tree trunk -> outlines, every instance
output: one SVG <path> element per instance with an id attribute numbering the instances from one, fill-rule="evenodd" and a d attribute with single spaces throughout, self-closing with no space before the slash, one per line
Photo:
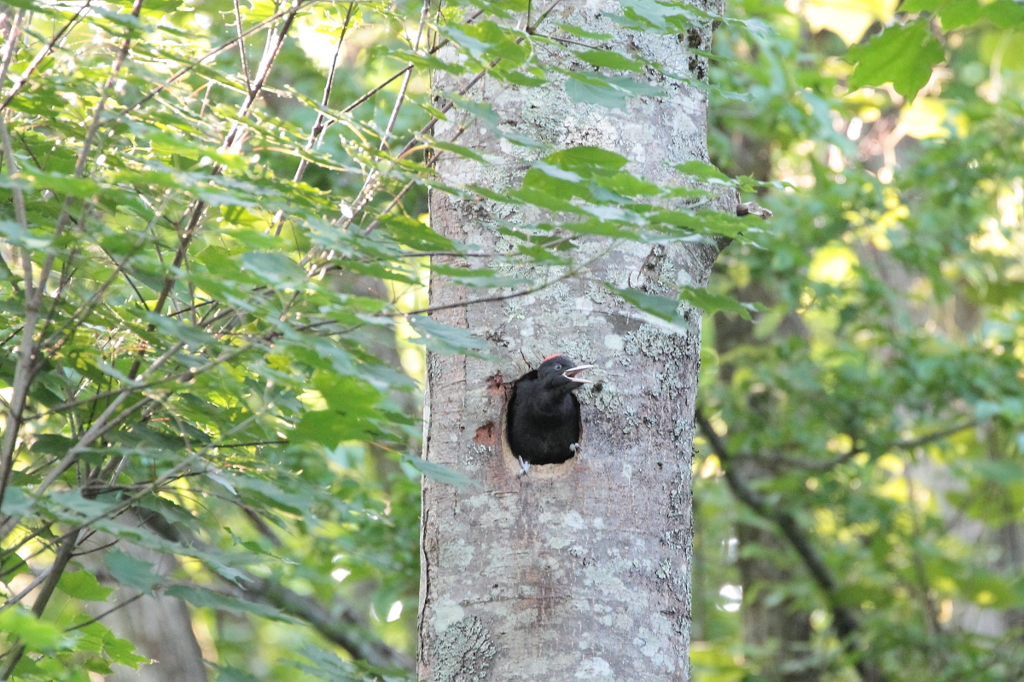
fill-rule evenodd
<path id="1" fill-rule="evenodd" d="M 188 606 L 178 598 L 156 593 L 139 597 L 139 591 L 129 587 L 119 587 L 106 601 L 87 603 L 87 609 L 96 617 L 102 616 L 102 623 L 119 637 L 130 640 L 135 646 L 137 654 L 150 658 L 154 662 L 140 666 L 138 670 L 121 665 L 113 665 L 113 671 L 104 677 L 105 682 L 206 682 L 209 678 L 201 649 L 192 628 L 192 621 Z M 105 533 L 97 532 L 81 545 L 78 561 L 88 570 L 106 583 L 110 577 L 103 562 L 103 553 L 96 550 L 112 545 L 117 539 Z M 117 548 L 134 558 L 151 564 L 158 574 L 167 576 L 178 567 L 172 556 L 126 542 L 117 542 Z M 128 511 L 121 516 L 121 521 L 144 527 L 144 523 L 134 512 Z M 111 611 L 111 604 L 124 604 L 121 608 Z"/>
<path id="2" fill-rule="evenodd" d="M 688 680 L 691 544 L 691 466 L 694 400 L 699 362 L 700 310 L 683 311 L 692 326 L 687 334 L 664 329 L 608 293 L 601 283 L 671 296 L 678 284 L 704 286 L 718 248 L 712 244 L 657 245 L 589 238 L 577 240 L 577 262 L 589 262 L 584 277 L 564 280 L 528 296 L 466 306 L 477 294 L 435 275 L 431 283 L 431 306 L 453 305 L 433 317 L 486 338 L 495 360 L 429 355 L 425 458 L 461 471 L 481 485 L 464 489 L 424 479 L 418 678 L 438 682 L 477 680 Z M 597 145 L 631 158 L 627 171 L 661 184 L 684 184 L 670 166 L 694 159 L 706 161 L 706 98 L 700 90 L 672 83 L 664 97 L 632 98 L 627 112 L 571 103 L 559 82 L 527 90 L 485 79 L 472 92 L 492 104 L 503 124 L 556 148 Z M 511 383 L 553 352 L 593 365 L 594 386 L 579 391 L 583 422 L 582 451 L 566 463 L 533 467 L 524 476 L 503 439 L 504 408 Z M 605 46 L 622 54 L 637 51 L 664 64 L 666 71 L 704 77 L 706 62 L 686 53 L 686 45 L 706 50 L 710 44 L 711 25 L 697 26 L 678 38 L 626 32 L 603 15 L 620 11 L 616 2 L 559 4 L 548 20 L 615 36 Z M 499 222 L 530 224 L 545 216 L 485 200 L 467 201 L 437 192 L 430 199 L 432 226 L 440 233 L 495 253 L 510 251 L 510 244 L 494 229 Z M 452 184 L 476 184 L 498 191 L 517 186 L 532 158 L 524 147 L 511 149 L 479 126 L 470 125 L 457 141 L 494 160 L 491 166 L 445 155 L 436 164 L 443 181 Z M 552 278 L 551 269 L 518 264 L 514 273 L 541 283 Z M 445 77 L 434 80 L 439 89 L 456 90 L 464 83 Z M 453 119 L 436 131 L 450 138 L 464 122 Z M 569 65 L 571 58 L 539 49 L 541 58 Z M 723 198 L 720 205 L 734 209 L 733 198 Z"/>

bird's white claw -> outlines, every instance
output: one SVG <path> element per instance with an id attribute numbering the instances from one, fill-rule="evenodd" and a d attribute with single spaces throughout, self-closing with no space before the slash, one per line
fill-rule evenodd
<path id="1" fill-rule="evenodd" d="M 581 447 L 580 443 L 577 442 L 570 445 L 570 451 L 574 453 L 575 454 L 580 452 L 582 448 Z"/>
<path id="2" fill-rule="evenodd" d="M 518 475 L 521 476 L 525 474 L 529 471 L 531 465 L 527 462 L 521 457 L 518 457 L 521 466 L 521 470 Z"/>

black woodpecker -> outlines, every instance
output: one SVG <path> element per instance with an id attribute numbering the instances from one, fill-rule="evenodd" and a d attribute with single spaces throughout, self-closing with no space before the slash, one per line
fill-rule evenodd
<path id="1" fill-rule="evenodd" d="M 576 365 L 565 355 L 553 355 L 545 359 L 537 370 L 528 373 L 515 382 L 507 411 L 507 436 L 513 454 L 520 459 L 523 474 L 534 464 L 548 464 L 564 462 L 574 456 L 580 436 L 580 404 L 572 392 L 590 381 L 578 377 L 579 373 L 594 366 L 590 365 Z"/>

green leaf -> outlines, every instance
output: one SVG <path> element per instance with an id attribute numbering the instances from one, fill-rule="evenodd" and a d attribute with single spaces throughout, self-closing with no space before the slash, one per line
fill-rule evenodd
<path id="1" fill-rule="evenodd" d="M 339 413 L 333 410 L 307 411 L 302 417 L 291 434 L 291 440 L 298 443 L 305 442 L 314 442 L 322 444 L 327 448 L 333 448 L 343 441 L 372 439 L 376 431 L 375 427 L 365 419 L 348 414 Z"/>
<path id="2" fill-rule="evenodd" d="M 656 0 L 620 0 L 626 17 L 641 20 L 651 27 L 661 29 L 665 31 L 674 31 L 687 23 L 688 18 L 693 12 L 687 4 L 669 2 L 660 2 Z"/>
<path id="3" fill-rule="evenodd" d="M 464 48 L 472 56 L 478 59 L 482 58 L 491 46 L 489 42 L 480 39 L 480 32 L 471 25 L 467 25 L 460 26 L 448 25 L 442 27 L 440 30 L 442 34 L 456 44 Z"/>
<path id="4" fill-rule="evenodd" d="M 1009 460 L 978 460 L 970 462 L 968 466 L 982 476 L 998 484 L 1004 484 L 1024 480 L 1024 467 L 1021 463 Z"/>
<path id="5" fill-rule="evenodd" d="M 99 192 L 100 188 L 96 182 L 88 178 L 77 178 L 71 175 L 56 173 L 34 172 L 26 172 L 21 175 L 30 182 L 36 190 L 50 190 L 60 195 L 68 195 L 83 198 L 91 198 Z"/>
<path id="6" fill-rule="evenodd" d="M 199 327 L 187 324 L 179 319 L 153 313 L 147 313 L 144 318 L 168 338 L 187 342 L 186 348 L 193 351 L 197 351 L 205 346 L 217 343 L 215 337 Z"/>
<path id="7" fill-rule="evenodd" d="M 689 287 L 685 287 L 680 289 L 680 298 L 702 309 L 705 314 L 712 314 L 719 311 L 737 314 L 745 320 L 750 320 L 752 308 L 728 296 L 713 294 L 703 289 Z"/>
<path id="8" fill-rule="evenodd" d="M 653 183 L 645 181 L 627 172 L 620 172 L 611 176 L 598 178 L 597 183 L 601 186 L 628 197 L 647 196 L 656 196 L 662 193 L 662 189 L 657 185 Z"/>
<path id="9" fill-rule="evenodd" d="M 18 638 L 29 650 L 43 650 L 52 649 L 63 643 L 66 639 L 65 633 L 52 622 L 39 620 L 30 611 L 17 604 L 0 612 L 0 632 Z"/>
<path id="10" fill-rule="evenodd" d="M 572 102 L 579 104 L 592 104 L 611 109 L 626 110 L 629 94 L 610 85 L 606 82 L 602 82 L 576 73 L 569 73 L 570 77 L 565 82 L 564 88 L 567 95 Z"/>
<path id="11" fill-rule="evenodd" d="M 461 145 L 436 139 L 428 136 L 427 138 L 432 146 L 441 150 L 450 152 L 460 156 L 474 160 L 483 163 L 488 163 L 486 158 L 471 148 Z"/>
<path id="12" fill-rule="evenodd" d="M 879 86 L 891 81 L 895 90 L 908 99 L 912 99 L 931 77 L 932 67 L 944 59 L 944 51 L 942 46 L 929 30 L 927 20 L 919 20 L 907 24 L 890 26 L 865 44 L 851 47 L 846 55 L 846 60 L 857 65 L 849 80 L 849 86 L 851 90 L 867 86 Z"/>
<path id="13" fill-rule="evenodd" d="M 614 37 L 612 34 L 591 32 L 571 24 L 562 23 L 558 25 L 559 30 L 565 31 L 567 33 L 576 37 L 599 41 L 610 40 Z"/>
<path id="14" fill-rule="evenodd" d="M 260 682 L 259 678 L 237 668 L 227 665 L 219 665 L 215 663 L 210 663 L 217 671 L 216 682 Z"/>
<path id="15" fill-rule="evenodd" d="M 984 420 L 996 415 L 1002 416 L 1015 421 L 1024 417 L 1024 399 L 1013 397 L 1008 397 L 999 402 L 983 400 L 976 401 L 974 408 L 976 418 L 980 420 Z"/>
<path id="16" fill-rule="evenodd" d="M 750 319 L 750 308 L 730 297 L 710 293 L 703 289 L 688 287 L 680 288 L 679 299 L 673 299 L 661 296 L 654 296 L 633 288 L 622 289 L 608 285 L 609 288 L 640 309 L 684 329 L 691 330 L 692 321 L 687 315 L 679 316 L 679 300 L 686 301 L 692 305 L 703 309 L 704 313 L 709 314 L 720 311 L 735 313 L 748 320 Z"/>
<path id="17" fill-rule="evenodd" d="M 73 572 L 67 571 L 60 577 L 57 585 L 60 590 L 69 596 L 88 601 L 104 601 L 114 590 L 101 585 L 93 573 L 82 570 Z"/>
<path id="18" fill-rule="evenodd" d="M 368 678 L 360 673 L 351 662 L 345 661 L 332 652 L 326 651 L 307 643 L 298 653 L 309 661 L 312 665 L 297 660 L 290 662 L 305 672 L 327 682 L 363 682 Z M 385 678 L 384 682 L 392 682 Z"/>
<path id="19" fill-rule="evenodd" d="M 299 264 L 283 253 L 259 252 L 251 252 L 242 255 L 242 269 L 251 272 L 266 281 L 276 286 L 285 286 L 297 288 L 305 284 L 306 273 Z"/>
<path id="20" fill-rule="evenodd" d="M 383 218 L 383 222 L 389 232 L 397 242 L 408 247 L 428 251 L 434 250 L 441 251 L 455 251 L 459 248 L 449 239 L 435 232 L 421 221 L 402 215 L 390 215 Z"/>
<path id="21" fill-rule="evenodd" d="M 367 416 L 374 413 L 374 407 L 382 398 L 380 392 L 367 382 L 360 378 L 353 376 L 340 376 L 334 373 L 317 370 L 313 377 L 313 386 L 320 391 L 329 406 L 345 415 Z"/>
<path id="22" fill-rule="evenodd" d="M 608 288 L 615 292 L 625 300 L 641 310 L 661 319 L 677 332 L 686 333 L 693 333 L 697 328 L 696 319 L 690 320 L 688 316 L 679 314 L 680 304 L 678 300 L 660 296 L 651 295 L 633 288 L 620 288 L 605 284 Z"/>
<path id="23" fill-rule="evenodd" d="M 154 587 L 164 581 L 164 578 L 155 572 L 152 565 L 116 549 L 105 554 L 104 563 L 113 578 L 123 586 L 133 588 L 145 593 L 150 593 Z"/>
<path id="24" fill-rule="evenodd" d="M 175 585 L 164 591 L 167 596 L 176 597 L 184 600 L 198 608 L 209 608 L 229 611 L 235 613 L 248 613 L 278 621 L 293 623 L 300 622 L 295 619 L 268 605 L 253 602 L 216 592 L 199 586 Z"/>
<path id="25" fill-rule="evenodd" d="M 109 637 L 104 638 L 103 645 L 103 652 L 109 657 L 111 662 L 130 667 L 138 671 L 139 666 L 153 662 L 151 658 L 137 654 L 135 645 L 129 640 L 117 637 L 110 633 Z"/>
<path id="26" fill-rule="evenodd" d="M 42 250 L 49 247 L 52 240 L 48 237 L 37 236 L 30 231 L 24 229 L 17 222 L 0 220 L 0 234 L 13 245 L 32 250 Z"/>
<path id="27" fill-rule="evenodd" d="M 445 93 L 446 97 L 452 101 L 458 109 L 465 111 L 478 118 L 481 123 L 491 132 L 518 145 L 529 147 L 546 147 L 546 144 L 518 132 L 504 128 L 500 124 L 500 118 L 497 113 L 489 103 L 475 101 L 454 93 Z"/>
<path id="28" fill-rule="evenodd" d="M 908 13 L 914 13 L 924 11 L 928 11 L 933 12 L 949 0 L 903 0 L 899 7 L 900 11 Z"/>
<path id="29" fill-rule="evenodd" d="M 494 270 L 483 268 L 458 267 L 438 264 L 432 266 L 433 274 L 442 275 L 450 281 L 475 287 L 510 287 L 520 284 L 530 283 L 526 280 L 498 274 Z"/>
<path id="30" fill-rule="evenodd" d="M 715 184 L 726 184 L 731 186 L 735 184 L 733 180 L 720 171 L 717 167 L 697 160 L 694 160 L 673 166 L 678 170 L 683 173 L 705 181 L 719 181 Z"/>
<path id="31" fill-rule="evenodd" d="M 1001 28 L 1020 28 L 1024 23 L 1024 4 L 1015 0 L 997 0 L 983 6 L 982 18 Z M 943 20 L 945 29 L 945 14 L 941 14 Z"/>
<path id="32" fill-rule="evenodd" d="M 450 355 L 456 355 L 463 354 L 475 357 L 486 357 L 483 352 L 488 348 L 487 344 L 465 329 L 444 324 L 424 315 L 415 315 L 408 318 L 411 325 L 420 336 L 410 340 L 424 345 L 432 351 Z"/>
<path id="33" fill-rule="evenodd" d="M 125 665 L 137 669 L 141 665 L 152 662 L 149 658 L 137 654 L 135 647 L 129 640 L 119 638 L 107 628 L 98 622 L 89 622 L 88 614 L 81 614 L 75 617 L 76 625 L 76 633 L 80 634 L 75 647 L 77 652 L 86 652 L 105 655 L 105 660 L 94 656 L 83 663 L 88 670 L 105 674 L 109 674 L 111 670 L 110 664 L 115 663 Z"/>
<path id="34" fill-rule="evenodd" d="M 578 146 L 555 152 L 544 159 L 547 163 L 562 169 L 588 177 L 596 175 L 603 176 L 611 175 L 619 170 L 628 163 L 628 158 L 619 154 L 595 146 Z"/>
<path id="35" fill-rule="evenodd" d="M 605 67 L 613 69 L 640 72 L 645 66 L 641 63 L 609 50 L 589 50 L 575 53 L 577 57 L 597 67 Z"/>
<path id="36" fill-rule="evenodd" d="M 451 467 L 431 462 L 411 454 L 404 454 L 401 460 L 407 463 L 421 473 L 436 481 L 453 485 L 461 489 L 482 487 L 479 483 Z"/>

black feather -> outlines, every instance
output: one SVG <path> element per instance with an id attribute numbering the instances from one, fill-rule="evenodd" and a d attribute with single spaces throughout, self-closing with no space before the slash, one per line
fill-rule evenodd
<path id="1" fill-rule="evenodd" d="M 564 372 L 576 366 L 567 357 L 559 355 L 546 359 L 537 370 L 523 375 L 514 385 L 507 412 L 507 435 L 513 454 L 531 465 L 558 463 L 566 461 L 575 455 L 574 445 L 580 440 L 580 404 L 573 392 L 582 385 L 582 381 L 566 377 Z"/>

